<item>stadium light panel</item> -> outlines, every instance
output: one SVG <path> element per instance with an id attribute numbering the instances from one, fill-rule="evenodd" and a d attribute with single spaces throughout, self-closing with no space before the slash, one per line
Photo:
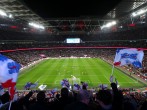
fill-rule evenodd
<path id="1" fill-rule="evenodd" d="M 107 23 L 105 27 L 111 27 L 112 25 L 112 23 L 108 23 L 108 25 Z"/>
<path id="2" fill-rule="evenodd" d="M 116 25 L 116 21 L 114 21 L 113 20 L 112 25 Z"/>
<path id="3" fill-rule="evenodd" d="M 105 28 L 105 26 L 101 26 L 101 29 Z"/>
<path id="4" fill-rule="evenodd" d="M 145 13 L 147 11 L 145 10 L 140 10 L 137 14 L 139 15 Z"/>
<path id="5" fill-rule="evenodd" d="M 13 18 L 12 14 L 9 14 L 8 16 L 9 18 Z"/>
<path id="6" fill-rule="evenodd" d="M 143 10 L 144 9 L 140 10 L 137 12 L 133 12 L 132 15 L 134 17 L 142 14 L 146 12 L 147 12 L 147 9 Z"/>
<path id="7" fill-rule="evenodd" d="M 116 25 L 116 21 L 114 21 L 107 23 L 107 24 L 102 26 L 101 29 L 108 27 L 106 28 L 108 28 L 112 26 Z"/>
<path id="8" fill-rule="evenodd" d="M 0 15 L 3 16 L 10 18 L 13 18 L 13 15 L 12 14 L 8 14 L 4 11 L 0 9 Z"/>
<path id="9" fill-rule="evenodd" d="M 134 17 L 138 15 L 134 12 L 135 13 L 132 13 L 133 18 Z"/>
<path id="10" fill-rule="evenodd" d="M 0 10 L 0 15 L 4 16 L 8 16 L 7 15 L 3 10 Z"/>
<path id="11" fill-rule="evenodd" d="M 37 24 L 32 22 L 30 23 L 29 24 L 29 25 L 35 28 L 42 29 L 43 29 L 44 31 L 45 27 L 39 24 Z"/>

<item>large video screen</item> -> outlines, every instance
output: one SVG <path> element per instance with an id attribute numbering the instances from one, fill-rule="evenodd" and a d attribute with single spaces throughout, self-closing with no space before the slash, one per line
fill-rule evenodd
<path id="1" fill-rule="evenodd" d="M 66 43 L 80 43 L 80 38 L 67 38 L 66 41 Z"/>

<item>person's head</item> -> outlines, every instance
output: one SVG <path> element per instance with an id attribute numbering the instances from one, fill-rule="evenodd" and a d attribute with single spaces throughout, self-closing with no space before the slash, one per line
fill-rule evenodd
<path id="1" fill-rule="evenodd" d="M 5 92 L 1 97 L 1 102 L 4 104 L 8 102 L 9 102 L 10 98 L 9 92 Z"/>
<path id="2" fill-rule="evenodd" d="M 130 101 L 125 101 L 123 104 L 123 110 L 136 110 L 136 109 Z"/>
<path id="3" fill-rule="evenodd" d="M 142 105 L 140 110 L 147 110 L 147 101 L 145 101 Z"/>
<path id="4" fill-rule="evenodd" d="M 100 90 L 96 95 L 96 99 L 101 101 L 106 105 L 107 105 L 111 104 L 112 100 L 112 96 L 110 92 L 107 90 Z"/>
<path id="5" fill-rule="evenodd" d="M 87 90 L 87 89 L 86 85 L 83 85 L 82 88 L 83 90 Z"/>
<path id="6" fill-rule="evenodd" d="M 61 97 L 68 97 L 69 92 L 67 88 L 62 88 L 61 91 Z"/>
<path id="7" fill-rule="evenodd" d="M 90 100 L 91 96 L 89 92 L 86 90 L 80 90 L 78 94 L 77 95 L 77 100 L 86 104 L 88 104 Z"/>
<path id="8" fill-rule="evenodd" d="M 44 101 L 45 99 L 45 92 L 44 91 L 40 91 L 37 95 L 37 101 Z"/>

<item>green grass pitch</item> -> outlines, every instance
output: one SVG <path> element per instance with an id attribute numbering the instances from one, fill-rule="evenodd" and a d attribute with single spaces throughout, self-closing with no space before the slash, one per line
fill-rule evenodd
<path id="1" fill-rule="evenodd" d="M 77 83 L 80 83 L 80 81 L 83 81 L 88 83 L 89 87 L 89 89 L 93 87 L 98 87 L 99 84 L 107 84 L 108 86 L 110 85 L 110 81 L 109 80 L 112 69 L 112 66 L 102 60 L 98 58 L 67 58 L 63 59 L 50 59 L 44 60 L 38 64 L 35 65 L 35 66 L 28 68 L 30 69 L 25 70 L 19 74 L 17 84 L 17 89 L 23 89 L 24 85 L 28 82 L 36 82 L 37 80 L 39 81 L 39 85 L 44 84 L 48 85 L 47 86 L 47 89 L 51 89 L 57 87 L 57 88 L 61 88 L 60 81 L 65 78 L 69 79 L 70 83 L 72 83 L 72 75 L 76 77 L 77 79 Z M 143 87 L 144 85 L 136 80 L 129 77 L 119 70 L 115 68 L 114 71 L 114 76 L 116 77 L 121 88 L 126 87 L 132 87 L 136 88 Z"/>

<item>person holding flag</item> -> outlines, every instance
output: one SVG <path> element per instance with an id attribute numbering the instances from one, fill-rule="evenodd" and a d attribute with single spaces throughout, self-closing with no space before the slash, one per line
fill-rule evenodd
<path id="1" fill-rule="evenodd" d="M 8 88 L 9 93 L 10 97 L 10 100 L 14 100 L 13 99 L 15 92 L 15 88 L 18 75 L 20 68 L 21 67 L 20 64 L 19 64 L 11 59 L 10 59 L 5 56 L 0 54 L 0 66 L 1 64 L 0 69 L 0 82 L 2 87 L 4 88 Z"/>
<path id="2" fill-rule="evenodd" d="M 142 62 L 144 55 L 144 53 L 142 49 L 132 48 L 127 48 L 123 49 L 118 49 L 116 50 L 116 54 L 114 60 L 113 66 L 112 68 L 112 72 L 110 76 L 110 82 L 112 83 L 114 79 L 113 75 L 114 71 L 114 66 L 118 66 L 121 65 L 119 66 L 127 65 L 131 65 L 135 67 L 133 68 L 142 68 Z M 115 81 L 118 86 L 118 82 L 116 78 L 115 77 Z"/>

